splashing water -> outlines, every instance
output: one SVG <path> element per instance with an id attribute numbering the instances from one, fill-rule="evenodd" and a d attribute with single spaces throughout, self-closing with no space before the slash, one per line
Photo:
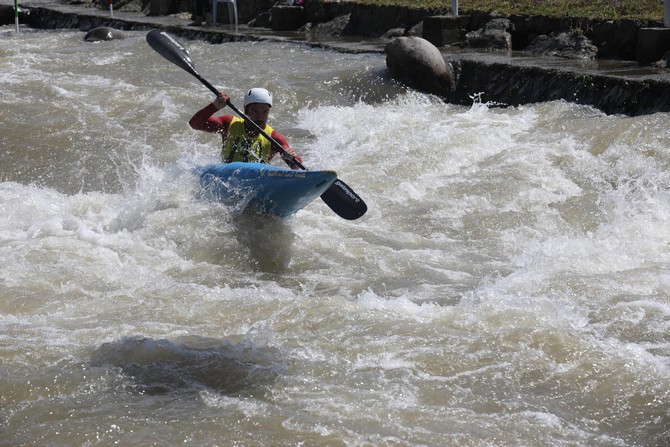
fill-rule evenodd
<path id="1" fill-rule="evenodd" d="M 477 101 L 470 107 L 455 106 L 399 86 L 386 76 L 383 56 L 340 54 L 289 44 L 185 42 L 201 74 L 240 102 L 244 89 L 262 85 L 275 93 L 271 125 L 286 135 L 308 167 L 333 169 L 368 202 L 369 213 L 356 222 L 342 220 L 316 201 L 287 222 L 236 217 L 225 207 L 199 199 L 193 168 L 217 160 L 218 137 L 190 130 L 187 119 L 213 97 L 200 84 L 150 50 L 140 32 L 123 41 L 83 43 L 83 33 L 67 31 L 27 32 L 15 37 L 10 28 L 0 28 L 1 99 L 0 272 L 0 445 L 443 445 L 661 446 L 669 439 L 670 211 L 670 117 L 666 113 L 634 118 L 607 116 L 591 108 L 560 102 L 509 108 L 490 107 Z"/>

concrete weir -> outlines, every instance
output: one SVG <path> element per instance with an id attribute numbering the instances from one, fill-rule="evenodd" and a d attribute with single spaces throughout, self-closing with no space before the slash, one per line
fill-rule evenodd
<path id="1" fill-rule="evenodd" d="M 670 69 L 653 65 L 642 65 L 637 61 L 608 59 L 587 61 L 535 56 L 516 51 L 506 52 L 479 52 L 445 45 L 439 49 L 454 72 L 454 85 L 451 91 L 441 96 L 448 102 L 469 105 L 476 96 L 482 101 L 503 106 L 515 106 L 528 103 L 561 100 L 593 106 L 608 114 L 623 114 L 631 116 L 670 111 Z M 151 16 L 138 12 L 115 11 L 112 18 L 107 11 L 49 1 L 36 1 L 24 3 L 21 23 L 36 28 L 66 28 L 87 31 L 97 27 L 108 27 L 126 31 L 162 28 L 181 38 L 205 40 L 214 43 L 248 40 L 268 40 L 290 42 L 344 52 L 382 52 L 390 39 L 383 37 L 362 37 L 358 39 L 318 35 L 305 31 L 280 31 L 269 28 L 257 28 L 241 24 L 236 32 L 227 27 L 192 26 L 190 18 L 183 15 Z M 2 10 L 10 7 L 8 0 L 0 0 L 0 17 L 5 17 Z M 646 39 L 657 39 L 659 33 L 653 32 Z"/>

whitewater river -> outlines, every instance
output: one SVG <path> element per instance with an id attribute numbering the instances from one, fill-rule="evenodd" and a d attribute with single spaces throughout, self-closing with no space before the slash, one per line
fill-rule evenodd
<path id="1" fill-rule="evenodd" d="M 212 94 L 192 77 L 151 50 L 140 31 L 121 41 L 84 44 L 82 31 L 25 31 L 16 37 L 11 26 L 0 30 L 0 446 L 8 446 L 545 446 L 666 446 L 670 438 L 670 113 L 639 117 L 607 116 L 589 107 L 557 102 L 508 109 L 444 104 L 438 98 L 406 90 L 387 78 L 383 54 L 341 54 L 289 44 L 184 42 L 204 78 L 228 92 L 239 107 L 244 89 L 262 85 L 275 93 L 271 124 L 286 135 L 309 168 L 331 168 L 367 202 L 370 211 L 358 221 L 344 221 L 318 200 L 287 221 L 257 221 L 200 198 L 192 169 L 217 160 L 220 144 L 216 136 L 191 130 L 187 123 L 193 113 L 212 99 Z"/>

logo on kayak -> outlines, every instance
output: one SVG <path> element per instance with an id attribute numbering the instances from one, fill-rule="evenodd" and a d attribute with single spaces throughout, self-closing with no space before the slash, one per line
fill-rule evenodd
<path id="1" fill-rule="evenodd" d="M 289 170 L 260 170 L 259 177 L 280 177 L 287 178 L 305 178 L 306 176 L 305 171 Z"/>

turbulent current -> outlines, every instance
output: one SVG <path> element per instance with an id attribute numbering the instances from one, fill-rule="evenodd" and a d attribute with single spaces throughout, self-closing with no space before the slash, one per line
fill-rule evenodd
<path id="1" fill-rule="evenodd" d="M 285 135 L 310 169 L 332 169 L 367 202 L 370 211 L 356 222 L 341 219 L 319 200 L 285 221 L 253 218 L 201 198 L 193 169 L 219 159 L 220 138 L 190 129 L 188 119 L 214 97 L 194 78 L 150 49 L 140 31 L 121 41 L 85 43 L 80 31 L 21 31 L 3 27 L 0 38 L 0 446 L 232 446 L 666 446 L 670 441 L 670 117 L 664 113 L 640 117 L 608 116 L 592 108 L 559 102 L 505 108 L 486 105 L 486 92 L 466 108 L 400 86 L 387 76 L 383 54 L 344 54 L 292 44 L 184 42 L 202 77 L 229 93 L 238 107 L 245 89 L 259 85 L 275 93 L 270 124 Z"/>

